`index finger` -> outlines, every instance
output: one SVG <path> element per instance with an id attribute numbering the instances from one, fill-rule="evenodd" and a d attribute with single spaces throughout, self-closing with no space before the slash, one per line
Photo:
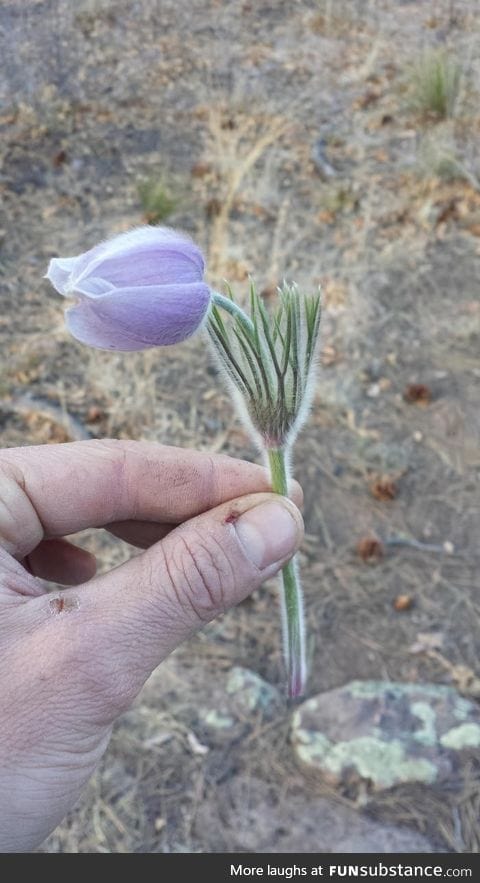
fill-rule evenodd
<path id="1" fill-rule="evenodd" d="M 12 554 L 25 555 L 45 537 L 64 536 L 89 527 L 101 527 L 117 522 L 132 520 L 177 524 L 239 496 L 271 490 L 268 472 L 261 466 L 234 458 L 141 441 L 92 440 L 65 444 L 7 449 L 0 453 L 0 471 L 3 475 L 5 510 L 19 523 L 6 528 L 3 523 L 5 516 L 0 517 L 0 538 Z M 292 497 L 301 504 L 301 491 L 297 483 Z"/>

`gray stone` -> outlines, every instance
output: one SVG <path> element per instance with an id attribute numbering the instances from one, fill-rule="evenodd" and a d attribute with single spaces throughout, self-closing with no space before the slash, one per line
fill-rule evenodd
<path id="1" fill-rule="evenodd" d="M 399 784 L 412 783 L 443 783 L 459 766 L 461 749 L 480 747 L 480 711 L 475 704 L 461 697 L 453 688 L 429 684 L 417 685 L 368 681 L 354 681 L 343 687 L 319 695 L 303 703 L 292 716 L 292 739 L 296 756 L 308 769 L 317 771 L 323 780 L 336 787 L 381 792 Z"/>
<path id="2" fill-rule="evenodd" d="M 260 711 L 267 717 L 281 705 L 281 699 L 278 690 L 267 682 L 254 672 L 245 668 L 235 666 L 229 672 L 226 683 L 226 691 L 232 703 L 238 714 L 249 714 Z"/>
<path id="3" fill-rule="evenodd" d="M 437 850 L 423 835 L 404 827 L 400 828 L 371 819 L 354 809 L 334 800 L 303 795 L 289 795 L 287 799 L 279 800 L 274 788 L 261 780 L 241 775 L 216 788 L 213 799 L 204 801 L 197 811 L 195 830 L 205 849 L 212 852 L 291 853 L 407 853 L 431 853 Z"/>
<path id="4" fill-rule="evenodd" d="M 260 716 L 269 720 L 285 706 L 278 691 L 253 671 L 239 666 L 234 666 L 227 674 L 224 681 L 219 683 L 212 694 L 212 703 L 207 707 L 201 707 L 198 712 L 200 721 L 205 728 L 218 734 L 230 734 L 240 726 L 250 725 Z"/>

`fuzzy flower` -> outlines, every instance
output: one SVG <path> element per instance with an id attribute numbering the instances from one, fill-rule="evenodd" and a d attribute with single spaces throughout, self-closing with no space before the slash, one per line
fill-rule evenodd
<path id="1" fill-rule="evenodd" d="M 47 276 L 57 291 L 76 302 L 66 312 L 66 324 L 72 335 L 85 344 L 107 350 L 133 351 L 182 342 L 203 327 L 240 413 L 270 468 L 272 490 L 285 496 L 289 494 L 290 456 L 293 443 L 308 413 L 315 382 L 320 319 L 320 293 L 305 295 L 294 285 L 284 284 L 279 290 L 275 309 L 267 310 L 252 282 L 250 290 L 250 309 L 246 311 L 237 304 L 229 288 L 227 296 L 211 290 L 204 282 L 204 262 L 201 252 L 191 240 L 173 230 L 148 226 L 117 236 L 77 257 L 51 260 Z M 285 660 L 290 698 L 304 694 L 307 674 L 303 602 L 297 562 L 293 559 L 283 567 L 281 597 Z"/>
<path id="2" fill-rule="evenodd" d="M 117 236 L 76 257 L 52 259 L 46 276 L 59 293 L 76 301 L 65 313 L 66 327 L 77 340 L 96 348 L 120 351 L 135 351 L 182 342 L 193 334 L 202 326 L 210 307 L 211 293 L 203 278 L 204 260 L 199 248 L 187 237 L 171 229 L 145 226 Z"/>

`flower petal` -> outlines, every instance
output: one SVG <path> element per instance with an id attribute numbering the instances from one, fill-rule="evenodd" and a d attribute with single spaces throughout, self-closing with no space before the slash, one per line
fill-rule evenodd
<path id="1" fill-rule="evenodd" d="M 109 246 L 108 253 L 111 257 L 127 248 L 145 246 L 155 246 L 166 249 L 170 247 L 187 254 L 196 263 L 199 271 L 204 272 L 204 261 L 201 251 L 189 236 L 172 228 L 147 225 L 119 235 L 104 244 Z"/>
<path id="2" fill-rule="evenodd" d="M 72 257 L 70 258 L 55 258 L 50 261 L 49 266 L 44 278 L 47 278 L 58 292 L 63 295 L 67 294 L 66 287 L 69 279 L 77 263 L 77 258 Z"/>
<path id="3" fill-rule="evenodd" d="M 71 295 L 78 294 L 90 298 L 94 298 L 101 297 L 116 289 L 114 285 L 100 278 L 92 277 L 84 278 L 75 284 L 75 288 Z"/>
<path id="4" fill-rule="evenodd" d="M 197 246 L 188 237 L 166 228 L 160 228 L 147 226 L 120 235 L 98 246 L 80 257 L 73 283 L 78 282 L 91 275 L 106 279 L 120 289 L 134 285 L 170 284 L 177 282 L 196 282 L 202 279 L 204 268 L 203 256 Z"/>
<path id="5" fill-rule="evenodd" d="M 77 339 L 83 343 L 102 349 L 122 351 L 132 351 L 178 343 L 188 338 L 200 328 L 208 311 L 211 295 L 209 288 L 203 282 L 188 285 L 146 286 L 141 288 L 117 289 L 108 294 L 88 300 L 83 299 L 74 307 L 66 311 L 65 317 L 68 330 Z"/>
<path id="6" fill-rule="evenodd" d="M 202 275 L 195 262 L 187 255 L 178 251 L 162 249 L 161 252 L 156 246 L 144 247 L 136 246 L 130 250 L 126 250 L 114 257 L 109 258 L 103 257 L 87 268 L 77 280 L 79 284 L 92 273 L 97 278 L 105 279 L 119 289 L 130 287 L 134 285 L 143 286 L 178 283 L 191 283 L 201 281 Z"/>

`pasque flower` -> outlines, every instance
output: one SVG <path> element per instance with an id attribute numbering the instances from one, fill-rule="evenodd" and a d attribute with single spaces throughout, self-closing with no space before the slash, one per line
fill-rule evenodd
<path id="1" fill-rule="evenodd" d="M 316 367 L 320 318 L 320 292 L 310 296 L 302 295 L 295 285 L 284 284 L 278 291 L 277 308 L 268 312 L 251 282 L 250 291 L 250 315 L 246 315 L 235 302 L 231 290 L 226 297 L 214 293 L 211 313 L 206 328 L 218 361 L 224 368 L 246 426 L 263 455 L 271 473 L 272 490 L 283 495 L 289 493 L 290 456 L 294 440 L 306 418 L 311 400 Z M 288 695 L 293 698 L 302 695 L 305 689 L 307 672 L 303 600 L 297 564 L 294 558 L 283 568 L 281 597 L 285 660 L 288 682 Z M 221 308 L 230 315 L 226 322 L 223 318 Z"/>
<path id="2" fill-rule="evenodd" d="M 202 324 L 209 310 L 211 293 L 203 279 L 204 263 L 200 250 L 189 238 L 171 229 L 145 226 L 117 236 L 76 257 L 52 259 L 46 276 L 60 294 L 74 299 L 75 303 L 66 310 L 65 318 L 68 329 L 75 338 L 88 345 L 107 350 L 134 351 L 181 342 L 191 336 Z"/>
<path id="3" fill-rule="evenodd" d="M 76 304 L 65 312 L 67 326 L 74 337 L 90 346 L 116 350 L 139 350 L 183 341 L 203 326 L 221 369 L 234 394 L 240 415 L 270 469 L 273 492 L 288 495 L 290 455 L 294 440 L 306 417 L 313 390 L 320 316 L 320 294 L 305 296 L 292 284 L 279 289 L 276 309 L 268 311 L 251 283 L 249 315 L 237 304 L 230 289 L 226 296 L 210 290 L 203 280 L 204 264 L 201 252 L 191 240 L 172 230 L 155 227 L 144 227 L 116 237 L 75 258 L 51 260 L 47 277 L 61 294 L 75 298 Z M 282 603 L 285 659 L 290 697 L 300 696 L 304 692 L 306 679 L 305 633 L 302 594 L 296 561 L 292 560 L 283 568 Z"/>

